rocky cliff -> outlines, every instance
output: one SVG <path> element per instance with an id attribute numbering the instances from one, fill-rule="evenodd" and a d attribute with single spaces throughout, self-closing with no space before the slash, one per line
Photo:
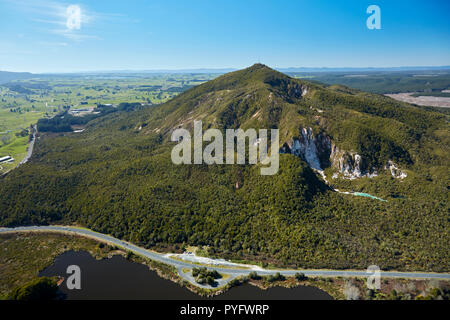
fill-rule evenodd
<path id="1" fill-rule="evenodd" d="M 310 167 L 316 170 L 321 171 L 329 167 L 335 168 L 332 178 L 336 178 L 341 177 L 345 179 L 355 179 L 365 177 L 371 178 L 378 175 L 378 171 L 382 169 L 389 170 L 393 177 L 403 179 L 408 175 L 400 169 L 393 161 L 389 160 L 383 168 L 368 167 L 367 162 L 361 155 L 355 152 L 351 151 L 342 150 L 334 144 L 329 136 L 324 133 L 314 134 L 312 128 L 301 128 L 299 137 L 293 138 L 284 144 L 280 149 L 280 153 L 289 153 L 300 157 L 309 164 Z"/>

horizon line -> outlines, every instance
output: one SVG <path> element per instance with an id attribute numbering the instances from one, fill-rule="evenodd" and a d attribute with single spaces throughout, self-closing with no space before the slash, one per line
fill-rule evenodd
<path id="1" fill-rule="evenodd" d="M 230 72 L 244 69 L 248 67 L 241 68 L 231 67 L 211 68 L 203 67 L 201 68 L 172 68 L 150 69 L 111 69 L 91 70 L 69 71 L 45 71 L 41 72 L 19 71 L 0 70 L 0 72 L 19 73 L 25 73 L 33 75 L 73 74 L 88 74 L 111 73 L 197 73 L 219 73 Z M 387 71 L 391 70 L 402 71 L 412 71 L 439 70 L 450 69 L 450 65 L 432 65 L 402 66 L 380 67 L 373 67 L 369 66 L 365 67 L 331 67 L 327 66 L 321 67 L 272 67 L 265 65 L 275 70 L 287 72 L 301 72 L 342 71 Z"/>

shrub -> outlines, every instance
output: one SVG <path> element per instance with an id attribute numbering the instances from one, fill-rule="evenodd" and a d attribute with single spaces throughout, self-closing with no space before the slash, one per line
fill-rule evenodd
<path id="1" fill-rule="evenodd" d="M 301 281 L 303 281 L 307 279 L 306 275 L 303 273 L 296 273 L 295 276 L 296 280 Z"/>
<path id="2" fill-rule="evenodd" d="M 7 299 L 12 300 L 32 301 L 35 300 L 53 300 L 57 299 L 58 286 L 54 280 L 50 278 L 46 277 L 42 277 L 33 280 L 15 289 L 8 295 Z"/>

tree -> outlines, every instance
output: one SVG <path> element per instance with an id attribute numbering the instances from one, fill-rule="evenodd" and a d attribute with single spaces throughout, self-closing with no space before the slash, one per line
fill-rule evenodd
<path id="1" fill-rule="evenodd" d="M 43 300 L 53 300 L 57 299 L 58 295 L 58 287 L 56 283 L 53 279 L 46 277 L 42 277 L 33 280 L 15 289 L 6 297 L 10 300 L 20 300 L 24 301 Z"/>
<path id="2" fill-rule="evenodd" d="M 127 251 L 126 258 L 128 260 L 129 260 L 133 257 L 134 253 L 130 251 Z"/>
<path id="3" fill-rule="evenodd" d="M 296 273 L 295 276 L 296 280 L 301 281 L 303 281 L 307 279 L 306 275 L 303 273 Z"/>
<path id="4" fill-rule="evenodd" d="M 215 285 L 216 283 L 215 279 L 211 276 L 207 276 L 209 277 L 206 277 L 206 283 L 211 286 Z"/>
<path id="5" fill-rule="evenodd" d="M 10 143 L 11 141 L 11 137 L 8 133 L 7 135 L 3 135 L 0 139 L 4 146 L 5 145 L 6 145 Z"/>

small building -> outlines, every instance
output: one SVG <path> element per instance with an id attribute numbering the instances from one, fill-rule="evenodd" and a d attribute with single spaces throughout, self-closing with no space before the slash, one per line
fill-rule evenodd
<path id="1" fill-rule="evenodd" d="M 15 161 L 14 160 L 11 156 L 4 156 L 6 157 L 1 157 L 0 159 L 0 163 L 3 163 Z"/>

